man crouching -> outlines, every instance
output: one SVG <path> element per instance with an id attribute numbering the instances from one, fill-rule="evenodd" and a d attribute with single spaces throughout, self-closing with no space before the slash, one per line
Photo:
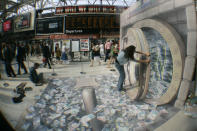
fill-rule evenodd
<path id="1" fill-rule="evenodd" d="M 36 68 L 37 69 L 38 69 L 40 65 L 37 63 L 35 63 L 33 67 L 30 68 L 30 80 L 37 86 L 42 86 L 44 84 L 44 80 L 43 73 L 37 74 Z"/>

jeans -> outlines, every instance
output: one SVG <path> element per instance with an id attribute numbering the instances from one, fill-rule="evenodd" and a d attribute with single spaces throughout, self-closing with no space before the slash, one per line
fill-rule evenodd
<path id="1" fill-rule="evenodd" d="M 27 70 L 25 65 L 23 61 L 24 60 L 19 60 L 18 63 L 18 74 L 21 74 L 21 66 L 23 68 L 25 73 L 27 73 Z"/>
<path id="2" fill-rule="evenodd" d="M 119 63 L 115 62 L 115 66 L 118 71 L 120 75 L 119 78 L 118 83 L 117 87 L 118 85 L 118 89 L 120 92 L 123 88 L 123 84 L 125 80 L 125 76 L 124 65 L 120 65 Z"/>
<path id="3" fill-rule="evenodd" d="M 11 75 L 15 76 L 16 76 L 16 75 L 11 65 L 11 62 L 7 61 L 5 61 L 5 66 L 6 72 L 8 76 L 13 76 Z"/>
<path id="4" fill-rule="evenodd" d="M 51 68 L 50 62 L 51 62 L 50 58 L 45 58 L 46 60 L 44 64 L 44 66 L 45 68 L 47 63 L 48 65 L 48 67 Z"/>

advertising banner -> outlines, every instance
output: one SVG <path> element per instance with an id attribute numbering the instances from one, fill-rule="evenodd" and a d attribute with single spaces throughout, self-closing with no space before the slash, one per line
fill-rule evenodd
<path id="1" fill-rule="evenodd" d="M 80 39 L 80 51 L 89 51 L 89 39 Z"/>
<path id="2" fill-rule="evenodd" d="M 18 15 L 14 20 L 14 32 L 20 32 L 25 31 L 34 30 L 34 27 L 35 15 L 34 11 L 30 12 L 29 12 L 25 14 Z"/>
<path id="3" fill-rule="evenodd" d="M 64 51 L 64 47 L 65 48 L 70 50 L 70 40 L 69 39 L 67 40 L 62 40 L 63 46 L 62 51 Z"/>
<path id="4" fill-rule="evenodd" d="M 6 32 L 13 30 L 12 29 L 12 24 L 11 20 L 8 20 L 4 22 L 3 25 L 3 31 Z"/>
<path id="5" fill-rule="evenodd" d="M 23 14 L 19 16 L 18 15 L 14 21 L 14 27 L 17 31 L 18 30 L 30 27 L 30 18 L 31 14 L 29 13 L 25 14 Z"/>
<path id="6" fill-rule="evenodd" d="M 37 25 L 36 28 L 36 34 L 46 34 L 59 33 L 63 33 L 63 31 L 64 17 L 53 17 L 49 18 L 37 19 L 36 24 Z"/>
<path id="7" fill-rule="evenodd" d="M 74 52 L 79 52 L 79 46 L 80 48 L 79 44 L 79 40 L 72 40 L 72 47 L 71 45 L 72 49 L 71 51 Z"/>

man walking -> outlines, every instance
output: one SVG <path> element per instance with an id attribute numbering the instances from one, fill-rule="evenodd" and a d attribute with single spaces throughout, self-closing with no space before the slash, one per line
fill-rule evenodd
<path id="1" fill-rule="evenodd" d="M 17 50 L 17 55 L 18 69 L 18 75 L 22 74 L 21 73 L 20 68 L 21 70 L 21 66 L 24 70 L 24 74 L 27 74 L 27 70 L 25 64 L 24 65 L 24 61 L 26 53 L 26 52 L 25 48 L 23 44 L 19 44 Z"/>
<path id="2" fill-rule="evenodd" d="M 4 58 L 6 72 L 8 77 L 16 77 L 16 75 L 11 65 L 11 61 L 12 62 L 14 56 L 12 55 L 14 54 L 9 44 L 3 43 L 3 60 Z"/>
<path id="3" fill-rule="evenodd" d="M 44 43 L 43 48 L 43 56 L 45 59 L 45 60 L 44 66 L 45 68 L 47 63 L 50 70 L 51 68 L 50 60 L 51 54 L 51 53 L 49 49 L 48 45 L 45 44 L 47 43 Z"/>

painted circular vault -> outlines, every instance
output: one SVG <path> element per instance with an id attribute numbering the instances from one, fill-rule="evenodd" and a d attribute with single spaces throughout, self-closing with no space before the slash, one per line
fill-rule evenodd
<path id="1" fill-rule="evenodd" d="M 173 69 L 173 65 L 171 53 L 167 43 L 166 42 L 160 34 L 159 32 L 150 28 L 142 28 L 142 30 L 145 36 L 149 46 L 150 58 L 151 63 L 150 64 L 150 70 L 151 70 L 149 83 L 148 88 L 149 86 L 148 92 L 146 96 L 146 98 L 158 98 L 164 94 L 165 94 L 167 90 L 170 85 L 172 78 Z"/>
<path id="2" fill-rule="evenodd" d="M 172 57 L 173 69 L 172 79 L 167 91 L 166 92 L 165 94 L 158 99 L 150 100 L 146 100 L 146 102 L 151 103 L 153 103 L 159 105 L 165 104 L 171 101 L 176 95 L 178 91 L 182 77 L 183 68 L 184 60 L 184 54 L 181 52 L 185 52 L 183 50 L 183 43 L 180 39 L 180 37 L 176 31 L 168 24 L 164 22 L 159 20 L 150 19 L 147 19 L 140 21 L 133 25 L 133 28 L 139 28 L 141 29 L 146 27 L 151 28 L 159 32 L 169 46 Z"/>

